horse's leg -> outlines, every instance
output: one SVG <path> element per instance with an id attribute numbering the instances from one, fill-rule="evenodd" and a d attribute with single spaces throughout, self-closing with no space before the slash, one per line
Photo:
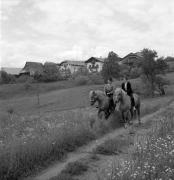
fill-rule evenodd
<path id="1" fill-rule="evenodd" d="M 133 107 L 131 107 L 130 111 L 131 115 L 131 119 L 133 119 L 134 114 Z"/>
<path id="2" fill-rule="evenodd" d="M 133 124 L 133 120 L 132 111 L 130 111 L 132 110 L 128 111 L 128 122 L 129 124 Z"/>
<path id="3" fill-rule="evenodd" d="M 98 118 L 101 119 L 100 113 L 103 111 L 100 109 L 98 111 Z"/>
<path id="4" fill-rule="evenodd" d="M 106 110 L 105 113 L 105 119 L 109 119 L 108 118 L 110 114 L 109 110 Z"/>
<path id="5" fill-rule="evenodd" d="M 127 128 L 129 122 L 128 115 L 129 111 L 123 113 L 124 119 L 124 128 Z"/>
<path id="6" fill-rule="evenodd" d="M 141 124 L 140 113 L 140 105 L 138 105 L 137 110 L 138 120 L 139 124 Z"/>
<path id="7" fill-rule="evenodd" d="M 122 118 L 121 123 L 125 123 L 124 114 L 124 112 L 121 112 L 121 116 Z"/>

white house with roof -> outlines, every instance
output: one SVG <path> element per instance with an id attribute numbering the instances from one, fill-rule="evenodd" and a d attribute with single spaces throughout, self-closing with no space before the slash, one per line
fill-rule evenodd
<path id="1" fill-rule="evenodd" d="M 82 61 L 76 61 L 64 60 L 66 61 L 62 61 L 59 65 L 59 69 L 62 75 L 65 76 L 69 76 L 69 75 L 74 73 L 78 71 L 80 68 L 84 68 L 85 67 L 85 63 Z"/>
<path id="2" fill-rule="evenodd" d="M 86 66 L 89 72 L 100 72 L 102 69 L 104 62 L 104 58 L 91 57 L 90 59 L 89 57 L 89 59 L 85 61 Z"/>

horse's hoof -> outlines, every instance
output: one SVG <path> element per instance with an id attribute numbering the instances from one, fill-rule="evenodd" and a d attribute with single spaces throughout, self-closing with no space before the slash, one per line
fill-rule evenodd
<path id="1" fill-rule="evenodd" d="M 133 123 L 133 121 L 131 121 L 130 120 L 129 125 L 132 125 Z"/>
<path id="2" fill-rule="evenodd" d="M 127 129 L 128 125 L 126 124 L 124 124 L 124 128 Z"/>

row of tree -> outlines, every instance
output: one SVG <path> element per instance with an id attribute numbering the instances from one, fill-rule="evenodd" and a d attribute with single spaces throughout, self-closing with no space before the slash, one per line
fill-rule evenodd
<path id="1" fill-rule="evenodd" d="M 162 57 L 158 57 L 157 52 L 153 50 L 147 49 L 143 49 L 141 52 L 142 58 L 141 58 L 137 61 L 130 61 L 124 64 L 119 65 L 120 58 L 116 53 L 112 52 L 109 53 L 107 58 L 105 59 L 103 67 L 102 72 L 101 72 L 104 79 L 106 80 L 110 77 L 116 78 L 117 79 L 122 77 L 126 75 L 130 78 L 135 78 L 141 76 L 142 81 L 146 84 L 146 86 L 149 90 L 152 96 L 154 95 L 155 90 L 159 91 L 160 94 L 165 94 L 164 87 L 164 86 L 169 83 L 163 77 L 163 76 L 166 72 L 168 68 L 168 66 L 164 58 Z"/>
<path id="2" fill-rule="evenodd" d="M 56 81 L 64 79 L 70 79 L 68 78 L 74 79 L 80 76 L 80 83 L 84 78 L 86 82 L 87 76 L 89 80 L 90 79 L 95 79 L 95 82 L 102 82 L 102 78 L 106 81 L 109 77 L 113 77 L 114 78 L 119 79 L 126 75 L 130 77 L 130 78 L 134 78 L 141 77 L 141 78 L 143 82 L 149 90 L 150 93 L 153 97 L 155 90 L 159 90 L 160 94 L 165 94 L 164 87 L 168 83 L 164 78 L 163 76 L 166 72 L 168 68 L 166 61 L 172 61 L 173 59 L 172 57 L 168 57 L 165 59 L 162 57 L 158 57 L 157 52 L 153 50 L 147 49 L 143 49 L 141 52 L 142 57 L 138 60 L 129 61 L 124 63 L 125 64 L 119 64 L 119 63 L 121 59 L 117 54 L 112 51 L 110 52 L 109 53 L 107 58 L 105 58 L 103 67 L 101 73 L 97 73 L 97 76 L 94 75 L 94 77 L 88 72 L 87 68 L 80 68 L 77 72 L 72 75 L 68 72 L 68 76 L 62 76 L 62 75 L 57 67 L 53 64 L 48 64 L 44 65 L 44 69 L 42 74 L 36 73 L 35 73 L 34 77 L 32 77 L 34 81 L 41 82 L 49 82 Z M 4 83 L 13 83 L 19 81 L 19 82 L 23 82 L 27 81 L 28 77 L 20 77 L 16 79 L 15 80 L 15 76 L 9 75 L 5 72 L 1 72 L 1 81 Z"/>

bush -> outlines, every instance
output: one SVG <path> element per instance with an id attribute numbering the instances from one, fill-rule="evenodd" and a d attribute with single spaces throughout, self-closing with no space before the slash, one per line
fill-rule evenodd
<path id="1" fill-rule="evenodd" d="M 73 78 L 71 79 L 74 79 L 79 76 L 88 76 L 89 74 L 89 72 L 87 68 L 86 67 L 82 67 L 80 68 L 75 72 L 73 73 L 71 77 Z"/>
<path id="2" fill-rule="evenodd" d="M 89 74 L 89 78 L 93 84 L 103 84 L 104 82 L 104 80 L 102 76 L 100 75 L 102 74 L 96 73 L 92 74 Z"/>
<path id="3" fill-rule="evenodd" d="M 2 71 L 0 72 L 1 74 L 1 83 L 6 84 L 11 83 L 15 83 L 16 79 L 14 75 L 9 74 L 4 71 Z"/>
<path id="4" fill-rule="evenodd" d="M 51 65 L 53 64 L 45 64 L 44 66 L 44 70 L 42 75 L 40 74 L 35 74 L 34 77 L 37 81 L 50 82 L 61 80 L 63 79 L 60 72 L 58 68 L 55 64 Z"/>
<path id="5" fill-rule="evenodd" d="M 23 75 L 19 76 L 16 80 L 17 83 L 26 83 L 26 82 L 30 83 L 34 82 L 34 78 L 28 75 Z"/>
<path id="6" fill-rule="evenodd" d="M 135 67 L 136 68 L 132 68 L 132 69 L 129 76 L 132 78 L 136 78 L 140 76 L 141 72 L 141 68 Z"/>
<path id="7" fill-rule="evenodd" d="M 77 76 L 74 81 L 75 81 L 75 84 L 78 85 L 85 85 L 90 83 L 90 80 L 88 76 L 79 75 L 81 76 Z"/>

